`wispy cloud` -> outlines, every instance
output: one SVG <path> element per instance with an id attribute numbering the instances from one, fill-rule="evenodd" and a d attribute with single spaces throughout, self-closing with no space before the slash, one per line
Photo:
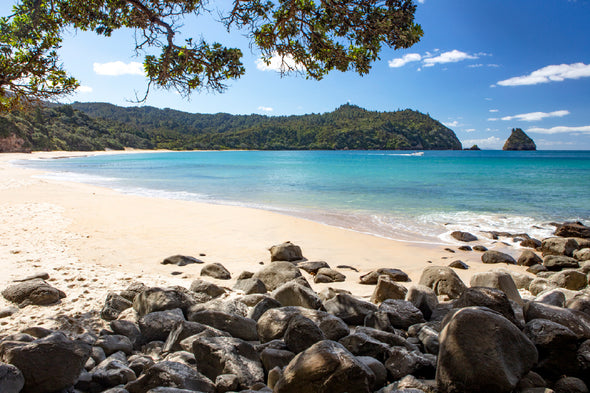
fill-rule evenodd
<path id="1" fill-rule="evenodd" d="M 273 110 L 273 108 L 271 107 L 259 106 L 258 109 L 259 110 L 266 112 L 272 112 Z"/>
<path id="2" fill-rule="evenodd" d="M 459 124 L 460 123 L 456 120 L 452 121 L 442 123 L 447 127 L 451 128 L 452 127 L 457 127 Z"/>
<path id="3" fill-rule="evenodd" d="M 93 90 L 93 88 L 89 86 L 81 85 L 76 89 L 77 94 L 78 93 L 83 93 L 81 94 L 87 93 L 91 93 Z"/>
<path id="4" fill-rule="evenodd" d="M 491 113 L 496 113 L 500 111 L 497 109 L 489 109 L 490 114 Z"/>
<path id="5" fill-rule="evenodd" d="M 398 68 L 403 66 L 410 62 L 419 61 L 423 58 L 422 57 L 421 55 L 417 53 L 410 53 L 405 55 L 401 58 L 397 58 L 389 61 L 388 63 L 390 68 Z"/>
<path id="6" fill-rule="evenodd" d="M 145 75 L 144 69 L 142 64 L 138 62 L 133 62 L 125 63 L 121 61 L 114 61 L 116 62 L 98 63 L 93 63 L 93 69 L 96 74 L 101 75 L 113 76 L 130 75 Z"/>
<path id="7" fill-rule="evenodd" d="M 459 62 L 464 60 L 473 59 L 477 59 L 478 57 L 474 55 L 470 55 L 464 52 L 455 49 L 455 50 L 444 52 L 437 56 L 429 58 L 424 59 L 423 63 L 425 67 L 429 67 L 433 66 L 437 64 L 442 64 Z"/>
<path id="8" fill-rule="evenodd" d="M 471 146 L 476 144 L 481 148 L 488 148 L 492 149 L 501 148 L 503 141 L 499 138 L 495 136 L 491 136 L 491 137 L 483 139 L 474 139 L 466 140 L 462 141 L 462 145 L 466 147 Z"/>
<path id="9" fill-rule="evenodd" d="M 508 121 L 512 120 L 529 121 L 538 121 L 546 118 L 555 117 L 562 117 L 570 114 L 570 112 L 566 110 L 558 110 L 560 111 L 555 111 L 547 113 L 545 112 L 534 112 L 522 114 L 518 114 L 513 116 L 502 117 L 501 120 Z"/>
<path id="10" fill-rule="evenodd" d="M 550 128 L 546 128 L 534 127 L 527 129 L 527 132 L 545 134 L 573 133 L 590 133 L 590 125 L 586 126 L 571 127 L 565 126 L 558 126 Z"/>
<path id="11" fill-rule="evenodd" d="M 567 79 L 577 79 L 585 77 L 590 77 L 590 66 L 580 62 L 581 63 L 554 65 L 550 65 L 539 69 L 527 75 L 519 76 L 497 82 L 497 85 L 504 86 L 512 86 L 533 85 L 552 82 L 561 82 Z"/>
<path id="12" fill-rule="evenodd" d="M 281 56 L 275 53 L 271 58 L 268 64 L 262 59 L 257 59 L 256 62 L 257 69 L 261 71 L 265 71 L 286 72 L 292 70 L 297 70 L 299 71 L 304 69 L 303 64 L 297 63 L 291 55 Z"/>

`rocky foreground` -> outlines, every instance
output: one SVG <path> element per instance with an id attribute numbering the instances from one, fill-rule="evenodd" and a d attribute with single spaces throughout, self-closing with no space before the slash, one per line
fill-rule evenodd
<path id="1" fill-rule="evenodd" d="M 369 302 L 346 291 L 328 288 L 314 293 L 302 270 L 316 282 L 344 281 L 346 277 L 323 262 L 306 262 L 299 247 L 288 242 L 271 248 L 271 262 L 256 272 L 242 272 L 232 290 L 199 278 L 189 287 L 149 287 L 135 281 L 125 291 L 109 293 L 100 314 L 109 327 L 99 331 L 55 330 L 34 326 L 0 338 L 0 393 L 62 392 L 161 393 L 254 391 L 269 392 L 442 392 L 587 392 L 590 381 L 590 228 L 576 222 L 559 226 L 554 237 L 539 241 L 522 235 L 523 252 L 517 260 L 500 252 L 473 247 L 474 252 L 482 252 L 482 263 L 526 265 L 529 275 L 500 268 L 473 275 L 468 287 L 453 270 L 469 267 L 457 260 L 450 266 L 427 266 L 417 285 L 399 284 L 409 280 L 407 273 L 393 268 L 382 268 L 361 277 L 361 284 L 376 286 Z M 18 281 L 2 290 L 3 297 L 21 308 L 57 303 L 68 294 L 48 284 L 49 275 L 41 273 Z M 200 275 L 229 280 L 230 274 L 221 264 L 208 264 L 202 267 Z M 199 259 L 176 255 L 162 262 L 173 264 L 203 263 Z M 456 232 L 452 236 L 466 244 L 460 249 L 473 250 L 467 243 L 478 240 L 470 233 Z M 0 318 L 9 318 L 14 309 L 0 310 Z"/>

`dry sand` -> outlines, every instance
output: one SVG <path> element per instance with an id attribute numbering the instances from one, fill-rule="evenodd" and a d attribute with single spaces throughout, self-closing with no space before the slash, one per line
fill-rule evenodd
<path id="1" fill-rule="evenodd" d="M 470 270 L 456 271 L 467 284 L 474 273 L 505 266 L 483 265 L 478 252 L 457 251 L 458 243 L 450 246 L 456 253 L 445 251 L 445 246 L 394 241 L 268 211 L 240 207 L 125 195 L 104 188 L 69 182 L 44 179 L 41 172 L 12 166 L 9 161 L 18 159 L 51 158 L 89 153 L 50 152 L 27 154 L 0 154 L 0 291 L 14 280 L 45 271 L 50 275 L 49 283 L 68 294 L 59 304 L 44 307 L 29 306 L 8 317 L 0 318 L 0 334 L 19 330 L 27 326 L 64 327 L 80 326 L 85 328 L 96 319 L 108 291 L 120 291 L 136 280 L 149 285 L 182 285 L 188 287 L 193 279 L 198 278 L 202 265 L 177 266 L 159 264 L 164 258 L 177 254 L 191 255 L 208 263 L 217 262 L 223 264 L 236 278 L 243 270 L 256 271 L 271 260 L 268 247 L 288 240 L 300 246 L 307 260 L 324 260 L 332 266 L 347 265 L 360 270 L 337 269 L 347 276 L 345 283 L 315 284 L 314 289 L 319 290 L 327 286 L 346 289 L 358 296 L 369 296 L 375 287 L 358 284 L 359 276 L 377 268 L 398 268 L 408 273 L 413 283 L 417 282 L 424 267 L 434 265 L 447 265 L 458 258 L 470 265 Z M 519 256 L 519 249 L 497 243 L 491 247 Z M 0 310 L 15 306 L 0 297 Z M 230 288 L 235 280 L 221 281 L 207 279 Z M 523 272 L 524 267 L 510 266 L 512 270 Z"/>

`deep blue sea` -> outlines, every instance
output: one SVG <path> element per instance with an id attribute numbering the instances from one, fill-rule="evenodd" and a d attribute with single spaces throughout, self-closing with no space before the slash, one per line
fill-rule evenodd
<path id="1" fill-rule="evenodd" d="M 493 151 L 426 151 L 422 154 L 403 151 L 208 151 L 202 152 L 147 153 L 94 156 L 79 158 L 21 161 L 19 165 L 52 171 L 46 177 L 82 182 L 108 187 L 125 193 L 224 204 L 240 205 L 276 211 L 362 232 L 395 239 L 434 242 L 450 241 L 449 233 L 454 230 L 467 230 L 475 233 L 489 230 L 524 232 L 540 237 L 549 235 L 553 229 L 548 223 L 552 221 L 576 220 L 590 223 L 590 151 L 545 151 L 523 152 Z"/>

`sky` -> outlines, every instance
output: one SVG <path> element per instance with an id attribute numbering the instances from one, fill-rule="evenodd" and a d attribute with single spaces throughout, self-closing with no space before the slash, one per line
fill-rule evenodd
<path id="1" fill-rule="evenodd" d="M 152 89 L 144 105 L 201 113 L 262 114 L 271 116 L 330 112 L 346 102 L 369 110 L 390 111 L 409 108 L 428 114 L 453 130 L 466 148 L 476 144 L 483 149 L 501 149 L 512 128 L 522 128 L 542 150 L 590 150 L 590 0 L 418 0 L 415 18 L 425 32 L 421 41 L 409 49 L 397 50 L 384 48 L 368 75 L 360 76 L 353 72 L 333 72 L 319 82 L 295 75 L 281 77 L 276 70 L 261 63 L 257 52 L 249 46 L 247 38 L 239 31 L 227 33 L 222 25 L 209 15 L 184 19 L 181 38 L 194 37 L 242 48 L 246 75 L 230 83 L 226 93 L 194 93 L 188 101 L 173 91 Z M 78 92 L 65 101 L 105 102 L 132 107 L 134 98 L 145 93 L 147 81 L 142 71 L 142 56 L 135 56 L 133 30 L 116 31 L 111 38 L 99 37 L 92 33 L 68 30 L 59 53 L 66 69 L 81 82 Z M 1 15 L 9 15 L 11 0 L 0 5 Z"/>

